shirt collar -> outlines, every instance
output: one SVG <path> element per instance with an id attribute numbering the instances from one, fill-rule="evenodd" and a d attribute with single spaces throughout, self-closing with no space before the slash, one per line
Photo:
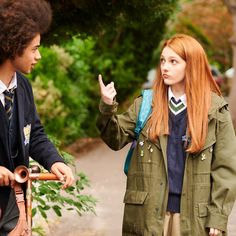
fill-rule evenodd
<path id="1" fill-rule="evenodd" d="M 5 90 L 16 89 L 17 87 L 17 77 L 15 72 L 14 75 L 8 87 L 0 80 L 0 94 L 2 94 Z"/>
<path id="2" fill-rule="evenodd" d="M 168 88 L 168 100 L 170 101 L 173 96 L 176 101 L 181 100 L 183 104 L 187 107 L 187 105 L 186 94 L 184 94 L 178 98 L 175 97 L 172 91 L 170 85 Z"/>

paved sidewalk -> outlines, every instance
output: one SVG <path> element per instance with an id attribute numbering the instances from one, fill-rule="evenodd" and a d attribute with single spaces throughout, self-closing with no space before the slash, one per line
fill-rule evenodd
<path id="1" fill-rule="evenodd" d="M 88 193 L 92 194 L 98 201 L 96 208 L 97 215 L 90 214 L 86 214 L 80 217 L 75 213 L 69 212 L 65 212 L 62 218 L 53 221 L 53 223 L 49 225 L 49 232 L 48 236 L 122 236 L 121 231 L 123 212 L 123 197 L 125 189 L 125 184 L 126 178 L 123 172 L 123 165 L 126 154 L 129 147 L 126 147 L 120 151 L 117 152 L 110 150 L 104 143 L 100 142 L 90 151 L 77 155 L 77 169 L 86 173 L 86 175 L 91 179 L 91 186 Z M 229 232 L 228 236 L 236 236 L 236 203 L 229 220 Z"/>
<path id="2" fill-rule="evenodd" d="M 105 236 L 121 236 L 121 231 L 123 212 L 123 199 L 125 188 L 125 184 L 126 178 L 123 172 L 123 164 L 128 148 L 126 147 L 120 151 L 116 152 L 109 149 L 106 145 L 101 142 L 99 142 L 96 147 L 90 151 L 77 156 L 77 170 L 86 173 L 92 183 L 88 193 L 92 194 L 98 201 L 96 208 L 96 216 L 91 213 L 83 215 L 81 218 L 75 213 L 70 212 L 65 214 L 62 219 L 55 223 L 50 227 L 50 236 Z"/>

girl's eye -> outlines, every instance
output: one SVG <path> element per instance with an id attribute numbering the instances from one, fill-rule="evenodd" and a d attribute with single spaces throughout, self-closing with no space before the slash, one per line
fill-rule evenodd
<path id="1" fill-rule="evenodd" d="M 162 63 L 164 63 L 165 59 L 164 61 L 164 58 L 161 58 L 160 61 Z"/>
<path id="2" fill-rule="evenodd" d="M 173 59 L 172 58 L 171 63 L 175 65 L 176 63 L 177 65 L 177 61 Z"/>

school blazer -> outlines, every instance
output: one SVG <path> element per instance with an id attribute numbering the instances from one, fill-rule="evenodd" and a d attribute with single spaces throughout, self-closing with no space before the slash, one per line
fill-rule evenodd
<path id="1" fill-rule="evenodd" d="M 54 162 L 63 162 L 63 160 L 60 156 L 53 144 L 48 139 L 41 124 L 40 120 L 36 111 L 33 95 L 32 88 L 28 80 L 21 74 L 17 72 L 17 87 L 15 93 L 18 111 L 18 133 L 19 141 L 18 139 L 19 156 L 18 163 L 21 165 L 29 166 L 29 157 L 33 158 L 36 161 L 49 171 Z M 13 172 L 14 170 L 13 164 L 11 159 L 9 150 L 8 129 L 8 118 L 3 106 L 1 102 L 0 103 L 0 166 L 4 166 Z M 3 197 L 4 198 L 9 194 L 9 187 L 0 187 L 0 208 Z"/>

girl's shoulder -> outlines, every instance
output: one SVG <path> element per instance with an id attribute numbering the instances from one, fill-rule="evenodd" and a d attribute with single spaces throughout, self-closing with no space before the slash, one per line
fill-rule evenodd
<path id="1" fill-rule="evenodd" d="M 209 119 L 214 118 L 221 121 L 225 121 L 229 120 L 230 115 L 229 112 L 228 104 L 223 96 L 220 96 L 215 93 L 212 92 L 212 96 L 211 105 L 209 112 Z"/>
<path id="2" fill-rule="evenodd" d="M 228 105 L 228 104 L 223 96 L 219 96 L 219 95 L 213 92 L 212 91 L 211 102 L 211 106 L 210 110 L 219 110 L 224 107 L 227 107 Z"/>

